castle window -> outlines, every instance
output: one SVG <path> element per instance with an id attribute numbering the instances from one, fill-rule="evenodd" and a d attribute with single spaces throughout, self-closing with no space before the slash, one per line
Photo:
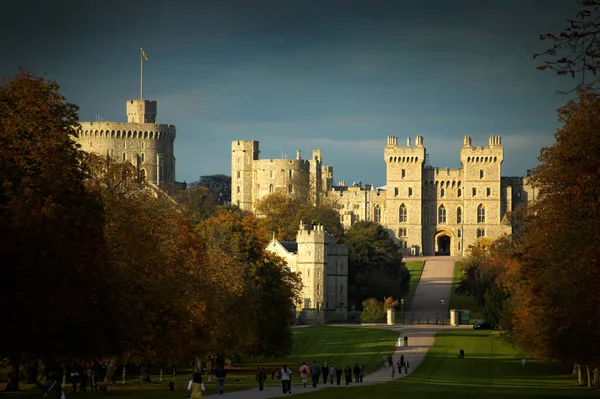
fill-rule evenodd
<path id="1" fill-rule="evenodd" d="M 462 190 L 459 188 L 457 192 L 457 196 L 460 197 L 461 197 L 462 193 Z"/>
<path id="2" fill-rule="evenodd" d="M 472 190 L 472 196 L 475 197 L 477 193 L 477 189 L 473 187 Z"/>
<path id="3" fill-rule="evenodd" d="M 461 242 L 458 242 L 458 250 L 461 250 Z"/>
<path id="4" fill-rule="evenodd" d="M 483 179 L 484 177 L 484 172 L 485 171 L 481 170 L 479 172 L 480 179 Z"/>
<path id="5" fill-rule="evenodd" d="M 446 223 L 446 210 L 443 204 L 439 207 L 438 214 L 438 222 L 441 223 Z"/>
<path id="6" fill-rule="evenodd" d="M 424 218 L 424 223 L 427 224 L 429 223 L 429 209 L 430 208 L 426 207 L 424 209 L 423 220 Z"/>
<path id="7" fill-rule="evenodd" d="M 399 231 L 399 236 L 402 237 L 406 237 L 407 235 L 407 229 L 405 228 L 400 228 Z"/>
<path id="8" fill-rule="evenodd" d="M 457 209 L 457 223 L 462 223 L 462 210 L 459 206 Z"/>
<path id="9" fill-rule="evenodd" d="M 126 160 L 126 153 L 123 153 L 122 156 L 122 161 L 125 162 Z"/>
<path id="10" fill-rule="evenodd" d="M 428 188 L 424 188 L 424 197 L 427 198 L 429 197 L 429 190 Z"/>
<path id="11" fill-rule="evenodd" d="M 404 169 L 402 169 L 401 176 L 403 178 L 407 177 L 406 176 L 406 170 Z"/>
<path id="12" fill-rule="evenodd" d="M 412 188 L 408 188 L 408 196 L 411 197 L 412 197 L 413 193 L 413 189 Z"/>
<path id="13" fill-rule="evenodd" d="M 269 193 L 273 193 L 274 189 L 274 188 L 273 184 L 270 184 L 269 187 Z"/>
<path id="14" fill-rule="evenodd" d="M 477 222 L 480 223 L 485 223 L 486 214 L 485 213 L 485 206 L 484 208 L 483 204 L 480 204 L 477 209 Z"/>
<path id="15" fill-rule="evenodd" d="M 273 172 L 271 169 L 270 174 L 270 178 L 273 178 Z"/>
<path id="16" fill-rule="evenodd" d="M 459 238 L 462 237 L 462 231 L 460 228 L 457 233 L 457 235 Z"/>
<path id="17" fill-rule="evenodd" d="M 289 179 L 292 179 L 292 170 L 290 170 L 288 171 L 289 175 Z"/>
<path id="18" fill-rule="evenodd" d="M 485 237 L 485 229 L 483 228 L 478 228 L 477 231 L 477 238 Z"/>
<path id="19" fill-rule="evenodd" d="M 486 195 L 488 198 L 491 194 L 491 188 L 487 187 L 489 188 L 486 188 Z"/>
<path id="20" fill-rule="evenodd" d="M 237 186 L 237 190 L 236 188 L 237 194 L 239 194 L 241 189 L 240 190 L 240 186 Z"/>
<path id="21" fill-rule="evenodd" d="M 408 222 L 407 221 L 407 209 L 405 205 L 403 204 L 402 204 L 399 209 L 399 222 L 404 223 Z"/>
<path id="22" fill-rule="evenodd" d="M 237 178 L 239 179 L 241 176 L 241 172 L 239 171 L 237 171 Z"/>
<path id="23" fill-rule="evenodd" d="M 377 223 L 381 223 L 381 209 L 379 205 L 378 204 L 375 208 L 374 213 L 374 222 Z"/>
<path id="24" fill-rule="evenodd" d="M 394 196 L 397 197 L 399 193 L 398 190 L 398 188 L 394 188 Z"/>
<path id="25" fill-rule="evenodd" d="M 445 195 L 445 190 L 442 188 L 440 192 L 440 196 L 443 198 Z"/>
<path id="26" fill-rule="evenodd" d="M 145 155 L 143 152 L 141 155 L 141 161 L 142 163 L 145 162 Z"/>

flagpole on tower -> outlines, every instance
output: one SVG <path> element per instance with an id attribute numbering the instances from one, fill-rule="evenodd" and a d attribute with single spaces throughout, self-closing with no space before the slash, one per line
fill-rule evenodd
<path id="1" fill-rule="evenodd" d="M 144 99 L 143 98 L 143 50 L 141 47 L 140 58 L 140 100 Z"/>

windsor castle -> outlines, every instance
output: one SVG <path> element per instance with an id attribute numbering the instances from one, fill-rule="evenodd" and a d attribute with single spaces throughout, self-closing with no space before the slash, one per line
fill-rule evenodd
<path id="1" fill-rule="evenodd" d="M 487 146 L 473 146 L 470 136 L 465 136 L 460 153 L 461 169 L 436 168 L 429 165 L 422 135 L 417 136 L 413 146 L 409 137 L 405 146 L 399 145 L 397 137 L 388 137 L 384 150 L 384 160 L 386 164 L 386 186 L 378 188 L 360 183 L 349 186 L 342 181 L 333 185 L 333 167 L 323 165 L 321 151 L 313 151 L 311 159 L 302 159 L 301 152 L 297 151 L 296 159 L 259 159 L 259 141 L 232 141 L 232 203 L 244 210 L 256 212 L 257 202 L 274 191 L 293 195 L 297 183 L 311 185 L 315 201 L 322 195 L 335 198 L 342 223 L 345 228 L 360 220 L 373 221 L 382 224 L 399 243 L 405 255 L 464 255 L 479 238 L 486 237 L 494 239 L 513 231 L 507 215 L 521 203 L 534 200 L 536 192 L 528 177 L 503 177 L 501 173 L 504 152 L 500 136 L 490 136 Z"/>

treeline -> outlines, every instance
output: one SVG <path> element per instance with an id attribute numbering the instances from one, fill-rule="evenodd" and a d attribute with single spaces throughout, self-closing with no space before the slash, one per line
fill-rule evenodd
<path id="1" fill-rule="evenodd" d="M 556 144 L 542 149 L 539 165 L 533 170 L 532 179 L 537 195 L 535 202 L 528 208 L 518 208 L 512 216 L 517 228 L 512 237 L 505 237 L 492 243 L 483 241 L 475 248 L 464 269 L 464 274 L 457 292 L 471 296 L 486 307 L 484 315 L 487 321 L 506 330 L 508 338 L 534 355 L 562 364 L 572 364 L 580 382 L 598 387 L 600 382 L 600 229 L 600 98 L 596 91 L 580 89 L 577 98 L 558 110 L 559 119 L 564 126 L 555 134 Z"/>
<path id="2" fill-rule="evenodd" d="M 173 365 L 180 361 L 210 356 L 217 358 L 239 354 L 281 357 L 289 353 L 292 343 L 292 309 L 300 288 L 298 277 L 289 272 L 282 260 L 264 251 L 269 236 L 254 217 L 218 203 L 208 214 L 196 214 L 193 208 L 179 205 L 148 187 L 131 164 L 112 163 L 109 159 L 84 153 L 75 146 L 73 127 L 78 123 L 78 108 L 59 94 L 59 86 L 25 71 L 0 86 L 0 265 L 0 301 L 3 305 L 3 320 L 0 332 L 0 356 L 12 371 L 7 389 L 18 390 L 20 365 L 37 374 L 40 361 L 44 372 L 75 363 L 89 365 L 98 362 L 108 365 L 108 379 L 120 364 L 135 364 L 147 369 L 150 364 Z"/>

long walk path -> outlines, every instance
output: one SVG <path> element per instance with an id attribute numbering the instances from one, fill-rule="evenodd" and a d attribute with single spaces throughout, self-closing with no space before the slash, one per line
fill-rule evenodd
<path id="1" fill-rule="evenodd" d="M 413 315 L 415 310 L 422 315 L 439 313 L 441 309 L 441 298 L 448 304 L 452 282 L 455 258 L 442 257 L 444 258 L 432 258 L 416 258 L 410 260 L 417 260 L 422 259 L 426 261 L 424 269 L 412 303 Z M 367 327 L 386 329 L 398 332 L 409 337 L 407 347 L 402 346 L 394 348 L 390 347 L 390 352 L 393 356 L 394 365 L 403 354 L 410 364 L 409 375 L 421 363 L 427 352 L 434 342 L 436 333 L 448 327 L 441 325 L 424 325 L 408 324 L 404 326 L 397 324 L 393 326 Z M 381 360 L 382 367 L 376 371 L 366 376 L 362 384 L 339 385 L 341 386 L 320 383 L 315 389 L 308 385 L 305 389 L 300 385 L 292 385 L 292 394 L 308 392 L 325 388 L 346 389 L 356 386 L 376 384 L 387 382 L 392 379 L 389 368 L 383 366 L 383 356 Z M 283 394 L 281 386 L 267 386 L 263 391 L 259 391 L 258 387 L 248 390 L 233 392 L 227 392 L 227 380 L 224 394 L 219 396 L 225 399 L 240 399 L 271 398 L 287 396 Z M 403 378 L 407 374 L 400 374 L 396 373 L 394 378 Z M 344 327 L 358 327 L 354 324 L 349 325 L 334 325 Z M 293 378 L 295 384 L 298 380 L 298 374 L 294 373 Z M 466 328 L 461 326 L 456 328 Z"/>

